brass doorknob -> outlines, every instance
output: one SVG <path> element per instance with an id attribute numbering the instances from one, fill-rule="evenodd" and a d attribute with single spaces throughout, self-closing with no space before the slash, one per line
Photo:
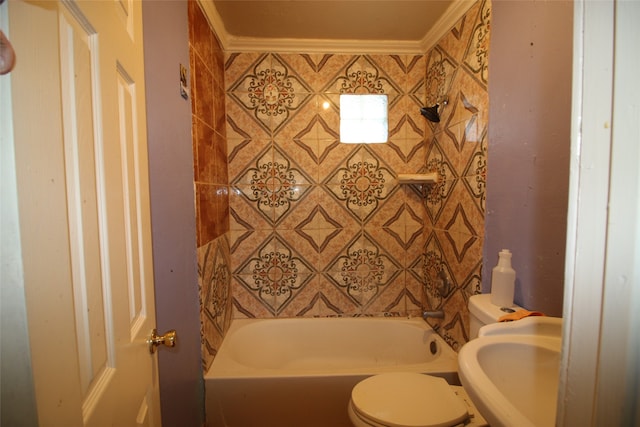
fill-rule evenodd
<path id="1" fill-rule="evenodd" d="M 151 354 L 155 353 L 156 347 L 162 344 L 168 347 L 174 347 L 176 344 L 177 334 L 175 330 L 170 330 L 165 333 L 166 334 L 160 335 L 157 334 L 157 329 L 153 329 L 149 338 L 147 341 L 149 345 L 149 350 Z"/>

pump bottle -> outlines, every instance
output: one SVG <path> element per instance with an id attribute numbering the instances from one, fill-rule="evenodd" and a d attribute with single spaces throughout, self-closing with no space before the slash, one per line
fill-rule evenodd
<path id="1" fill-rule="evenodd" d="M 500 307 L 509 307 L 513 306 L 514 298 L 515 282 L 516 272 L 511 266 L 511 262 L 512 254 L 508 249 L 504 249 L 499 252 L 498 264 L 492 269 L 491 294 L 491 303 Z"/>

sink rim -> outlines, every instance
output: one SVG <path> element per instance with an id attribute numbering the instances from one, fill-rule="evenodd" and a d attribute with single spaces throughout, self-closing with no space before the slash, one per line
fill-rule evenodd
<path id="1" fill-rule="evenodd" d="M 504 334 L 506 335 L 492 335 L 482 336 L 467 343 L 460 350 L 458 359 L 459 363 L 459 376 L 462 384 L 476 406 L 492 427 L 516 425 L 524 427 L 528 426 L 535 427 L 534 423 L 515 406 L 506 395 L 502 393 L 483 369 L 478 356 L 480 351 L 491 346 L 510 344 L 516 344 L 537 347 L 544 350 L 561 353 L 561 336 L 525 334 L 527 335 Z"/>

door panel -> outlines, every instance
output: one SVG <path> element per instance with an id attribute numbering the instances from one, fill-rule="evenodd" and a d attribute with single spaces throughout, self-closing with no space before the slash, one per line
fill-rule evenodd
<path id="1" fill-rule="evenodd" d="M 12 40 L 20 58 L 12 75 L 15 139 L 21 146 L 16 155 L 17 167 L 36 168 L 37 173 L 19 173 L 18 183 L 24 253 L 36 253 L 44 247 L 47 256 L 25 262 L 25 283 L 39 420 L 41 425 L 133 426 L 138 425 L 160 425 L 156 356 L 149 353 L 146 338 L 155 325 L 149 202 L 140 2 L 107 0 L 103 1 L 11 2 L 9 11 Z M 53 277 L 43 294 L 41 278 Z M 49 92 L 51 96 L 39 96 L 38 89 Z M 48 199 L 47 212 L 42 212 L 43 201 Z M 49 192 L 48 179 L 57 191 Z"/>

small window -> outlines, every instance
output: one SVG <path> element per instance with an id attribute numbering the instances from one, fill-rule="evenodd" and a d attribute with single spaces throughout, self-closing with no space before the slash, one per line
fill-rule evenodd
<path id="1" fill-rule="evenodd" d="M 387 95 L 378 95 L 366 94 L 362 95 L 352 94 L 342 94 L 340 97 L 340 142 L 345 143 L 386 143 L 388 139 L 388 100 Z"/>

